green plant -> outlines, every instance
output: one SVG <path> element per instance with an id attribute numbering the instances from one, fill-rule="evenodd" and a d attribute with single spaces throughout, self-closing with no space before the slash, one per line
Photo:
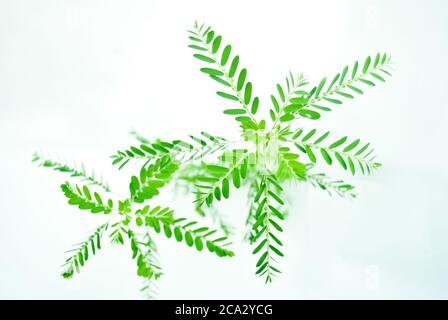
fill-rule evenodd
<path id="1" fill-rule="evenodd" d="M 156 258 L 152 232 L 162 233 L 200 251 L 205 247 L 221 257 L 234 256 L 233 252 L 227 249 L 227 237 L 232 234 L 232 229 L 217 210 L 217 203 L 230 198 L 234 192 L 247 191 L 249 204 L 247 214 L 245 239 L 254 246 L 253 253 L 256 257 L 256 274 L 264 277 L 267 284 L 280 273 L 278 258 L 283 256 L 281 235 L 287 213 L 284 186 L 292 182 L 306 182 L 327 192 L 350 198 L 355 198 L 354 186 L 341 180 L 335 180 L 322 173 L 314 172 L 315 164 L 336 165 L 353 174 L 371 174 L 382 165 L 376 161 L 370 144 L 345 137 L 332 137 L 329 131 L 318 133 L 316 129 L 306 129 L 297 123 L 300 119 L 313 121 L 359 94 L 363 94 L 364 87 L 370 87 L 390 76 L 391 62 L 389 55 L 377 53 L 373 59 L 369 55 L 360 65 L 357 60 L 351 67 L 346 66 L 334 76 L 310 86 L 303 74 L 288 73 L 283 84 L 276 84 L 276 93 L 270 96 L 269 121 L 257 119 L 260 103 L 246 69 L 241 66 L 240 57 L 234 54 L 232 45 L 224 45 L 222 37 L 209 27 L 195 23 L 189 35 L 190 45 L 194 57 L 204 64 L 199 70 L 215 81 L 220 88 L 216 94 L 227 100 L 231 106 L 223 111 L 226 115 L 233 117 L 240 127 L 241 140 L 233 141 L 203 132 L 183 140 L 165 141 L 160 139 L 152 141 L 132 131 L 139 144 L 116 152 L 111 163 L 121 169 L 131 162 L 141 163 L 140 172 L 130 178 L 129 196 L 119 199 L 111 194 L 108 201 L 96 191 L 92 193 L 90 186 L 65 183 L 61 187 L 70 204 L 95 214 L 111 215 L 110 221 L 98 227 L 90 237 L 75 248 L 65 265 L 64 277 L 71 277 L 99 248 L 102 234 L 108 232 L 112 242 L 118 244 L 130 243 L 133 258 L 137 259 L 138 274 L 148 280 L 158 279 L 162 272 Z M 193 193 L 196 212 L 201 216 L 210 216 L 219 228 L 197 227 L 196 221 L 190 222 L 184 218 L 177 218 L 172 210 L 151 204 L 147 205 L 170 182 Z M 33 159 L 44 166 L 82 178 L 93 188 L 110 191 L 108 186 L 82 170 L 73 169 L 66 165 L 37 156 Z M 225 236 L 216 236 L 217 229 L 221 229 Z M 144 288 L 152 288 L 147 283 Z"/>
<path id="2" fill-rule="evenodd" d="M 179 169 L 179 163 L 166 155 L 159 156 L 150 163 L 145 163 L 140 169 L 138 177 L 132 175 L 129 187 L 129 197 L 119 197 L 111 192 L 109 186 L 101 180 L 96 180 L 94 174 L 88 175 L 85 169 L 80 170 L 65 164 L 47 159 L 36 153 L 33 157 L 33 161 L 44 167 L 69 174 L 73 178 L 81 179 L 82 184 L 65 182 L 60 187 L 69 204 L 77 207 L 81 210 L 89 211 L 93 214 L 101 214 L 107 216 L 107 220 L 98 227 L 84 240 L 74 246 L 63 266 L 62 276 L 67 279 L 72 277 L 84 267 L 88 260 L 101 249 L 102 237 L 107 231 L 111 244 L 124 245 L 128 243 L 131 249 L 132 259 L 136 259 L 137 269 L 137 275 L 144 278 L 144 285 L 142 290 L 146 296 L 152 297 L 155 290 L 153 282 L 162 275 L 162 269 L 158 263 L 156 246 L 151 233 L 160 233 L 179 242 L 185 242 L 187 246 L 192 247 L 199 251 L 206 249 L 220 257 L 231 257 L 235 254 L 227 248 L 230 244 L 226 236 L 217 236 L 218 229 L 212 229 L 205 226 L 200 226 L 197 221 L 188 220 L 184 217 L 177 217 L 171 208 L 154 205 L 143 204 L 158 195 L 160 189 L 172 179 L 173 173 Z"/>

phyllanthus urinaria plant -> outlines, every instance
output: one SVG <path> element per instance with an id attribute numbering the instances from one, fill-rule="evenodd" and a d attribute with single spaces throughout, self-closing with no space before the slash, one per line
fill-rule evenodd
<path id="1" fill-rule="evenodd" d="M 71 250 L 64 266 L 62 276 L 69 279 L 84 266 L 101 248 L 101 241 L 105 236 L 114 244 L 129 245 L 137 266 L 137 274 L 145 280 L 144 289 L 150 296 L 153 292 L 153 282 L 163 274 L 158 261 L 154 236 L 158 233 L 200 251 L 208 251 L 219 257 L 233 257 L 234 253 L 229 249 L 232 230 L 218 210 L 219 202 L 229 199 L 234 192 L 247 192 L 249 204 L 245 219 L 247 233 L 243 236 L 253 247 L 255 258 L 255 273 L 269 283 L 281 273 L 279 257 L 283 257 L 281 234 L 284 227 L 287 210 L 284 198 L 284 185 L 292 181 L 307 182 L 329 193 L 350 198 L 355 198 L 354 186 L 339 179 L 332 179 L 324 173 L 314 172 L 313 167 L 317 162 L 338 166 L 352 174 L 369 175 L 382 165 L 376 161 L 370 144 L 348 137 L 333 137 L 329 131 L 318 133 L 316 129 L 304 129 L 296 124 L 298 119 L 313 121 L 357 95 L 363 94 L 365 88 L 374 86 L 390 75 L 391 61 L 389 55 L 380 53 L 344 68 L 334 76 L 323 79 L 315 85 L 310 85 L 302 74 L 295 75 L 289 72 L 282 84 L 277 84 L 268 104 L 269 120 L 258 119 L 260 100 L 254 93 L 246 68 L 241 66 L 239 56 L 234 53 L 231 45 L 223 43 L 222 37 L 209 27 L 196 23 L 188 33 L 193 56 L 202 63 L 200 71 L 215 81 L 219 87 L 217 94 L 230 104 L 223 114 L 234 117 L 239 126 L 241 141 L 234 141 L 204 132 L 186 139 L 170 141 L 158 140 L 151 141 L 132 131 L 139 144 L 114 153 L 112 164 L 121 169 L 131 162 L 140 164 L 138 173 L 130 178 L 128 197 L 118 198 L 106 183 L 88 174 L 84 168 L 78 169 L 36 154 L 33 159 L 42 166 L 70 174 L 74 181 L 79 176 L 78 182 L 64 182 L 61 189 L 69 204 L 97 215 L 108 215 L 108 221 L 100 226 L 89 236 Z M 217 226 L 212 228 L 189 218 L 183 217 L 164 204 L 158 203 L 156 197 L 168 183 L 183 185 L 193 194 L 196 212 L 201 217 L 210 216 Z"/>

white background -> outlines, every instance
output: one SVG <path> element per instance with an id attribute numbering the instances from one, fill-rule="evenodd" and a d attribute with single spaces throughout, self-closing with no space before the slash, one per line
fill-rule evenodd
<path id="1" fill-rule="evenodd" d="M 110 164 L 109 154 L 134 142 L 127 133 L 132 127 L 149 137 L 178 138 L 204 130 L 234 138 L 238 134 L 236 122 L 221 113 L 226 103 L 214 94 L 218 87 L 197 70 L 202 65 L 191 57 L 186 31 L 196 19 L 210 23 L 240 55 L 254 83 L 254 91 L 262 97 L 261 109 L 267 111 L 269 95 L 289 70 L 304 72 L 313 83 L 339 72 L 344 66 L 379 50 L 390 52 L 395 63 L 394 77 L 375 88 L 366 89 L 365 95 L 338 107 L 318 122 L 303 122 L 305 127 L 329 128 L 335 136 L 344 135 L 371 141 L 385 167 L 372 177 L 353 178 L 335 167 L 328 171 L 356 184 L 360 196 L 354 201 L 341 200 L 306 185 L 290 189 L 294 207 L 284 235 L 286 257 L 280 261 L 284 274 L 274 284 L 266 286 L 254 274 L 255 259 L 239 234 L 235 239 L 236 258 L 220 259 L 204 252 L 199 253 L 173 241 L 156 236 L 165 273 L 159 284 L 159 298 L 362 298 L 448 298 L 448 239 L 446 121 L 448 8 L 445 1 L 200 1 L 36 1 L 2 0 L 0 4 L 0 139 L 1 143 L 0 222 L 0 298 L 140 298 L 140 284 L 128 247 L 106 247 L 71 281 L 60 279 L 60 267 L 71 245 L 83 239 L 102 219 L 68 206 L 58 187 L 65 177 L 61 174 L 32 166 L 30 159 L 34 149 L 68 161 L 85 162 L 87 167 L 103 173 L 117 193 L 126 193 L 129 176 L 136 168 L 118 173 Z M 240 231 L 246 214 L 246 197 L 241 193 L 223 204 L 222 210 Z M 191 198 L 179 195 L 174 202 L 169 195 L 157 200 L 193 217 Z"/>

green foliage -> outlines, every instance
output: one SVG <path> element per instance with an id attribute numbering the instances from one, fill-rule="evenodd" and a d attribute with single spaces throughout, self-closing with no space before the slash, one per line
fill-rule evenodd
<path id="1" fill-rule="evenodd" d="M 232 53 L 232 45 L 222 46 L 222 36 L 219 35 L 209 27 L 201 26 L 195 23 L 193 30 L 188 31 L 195 36 L 189 38 L 191 41 L 190 48 L 194 50 L 193 57 L 208 65 L 199 70 L 204 73 L 217 82 L 224 88 L 217 92 L 217 95 L 225 99 L 240 103 L 239 107 L 224 110 L 224 114 L 235 116 L 235 120 L 238 121 L 243 129 L 257 129 L 261 126 L 255 119 L 259 104 L 259 98 L 253 95 L 253 85 L 247 78 L 247 69 L 242 67 L 240 63 L 240 57 Z"/>
<path id="2" fill-rule="evenodd" d="M 162 273 L 162 269 L 160 266 L 158 259 L 158 252 L 157 247 L 148 229 L 143 234 L 136 237 L 133 245 L 131 244 L 133 259 L 135 259 L 137 264 L 137 275 L 143 278 L 143 286 L 140 291 L 149 299 L 156 297 L 157 293 L 155 281 L 161 277 Z"/>
<path id="3" fill-rule="evenodd" d="M 173 213 L 175 212 L 167 207 L 163 208 L 159 206 L 150 209 L 150 205 L 147 205 L 141 209 L 136 210 L 136 225 L 140 227 L 140 226 L 145 225 L 145 226 L 155 228 L 156 232 L 160 232 L 161 228 L 160 223 L 163 227 L 171 225 L 174 223 L 174 218 Z"/>
<path id="4" fill-rule="evenodd" d="M 206 74 L 226 89 L 216 92 L 220 97 L 239 103 L 240 107 L 231 107 L 224 110 L 224 114 L 232 116 L 241 123 L 243 131 L 242 136 L 245 141 L 253 142 L 256 146 L 255 158 L 250 157 L 251 152 L 247 151 L 247 164 L 244 162 L 244 178 L 249 186 L 249 213 L 245 223 L 250 227 L 245 236 L 252 244 L 261 238 L 254 253 L 262 252 L 257 263 L 257 274 L 266 275 L 266 282 L 271 282 L 274 274 L 279 273 L 279 269 L 272 265 L 273 254 L 283 256 L 282 250 L 275 246 L 281 246 L 281 242 L 271 230 L 282 230 L 276 219 L 284 220 L 285 214 L 278 208 L 271 205 L 269 200 L 284 207 L 284 201 L 278 194 L 282 189 L 280 184 L 289 181 L 307 182 L 329 192 L 345 197 L 354 197 L 353 186 L 340 180 L 332 180 L 322 173 L 308 173 L 311 166 L 321 160 L 331 166 L 335 161 L 345 170 L 349 170 L 353 175 L 358 171 L 369 174 L 381 166 L 376 162 L 370 144 L 361 144 L 359 139 L 348 141 L 346 137 L 327 143 L 329 132 L 316 137 L 316 129 L 291 131 L 291 124 L 299 118 L 315 120 L 319 119 L 322 111 L 330 111 L 333 106 L 341 104 L 343 99 L 353 99 L 355 94 L 363 94 L 361 86 L 375 86 L 375 82 L 385 82 L 384 75 L 390 76 L 390 57 L 385 54 L 376 54 L 374 61 L 369 57 L 365 59 L 361 69 L 356 61 L 352 68 L 346 67 L 329 81 L 325 78 L 312 88 L 307 88 L 308 82 L 301 73 L 295 75 L 291 72 L 286 76 L 284 84 L 276 84 L 276 93 L 270 96 L 271 106 L 268 111 L 272 125 L 270 130 L 265 130 L 266 124 L 264 120 L 257 121 L 255 117 L 259 109 L 260 99 L 252 96 L 253 84 L 247 81 L 247 69 L 240 67 L 240 56 L 231 57 L 233 50 L 231 45 L 222 46 L 222 36 L 210 27 L 196 23 L 190 33 L 191 46 L 194 51 L 193 56 L 205 65 L 200 71 Z M 229 198 L 232 184 L 239 189 L 241 182 L 239 162 L 234 160 L 230 165 L 224 165 L 220 162 L 205 165 L 205 170 L 187 181 L 195 184 L 196 203 L 211 207 L 221 200 Z"/>
<path id="5" fill-rule="evenodd" d="M 47 159 L 37 153 L 34 153 L 32 161 L 38 163 L 38 165 L 47 168 L 53 169 L 53 170 L 69 174 L 72 177 L 77 177 L 81 178 L 81 181 L 87 181 L 89 184 L 94 185 L 101 187 L 105 191 L 109 193 L 110 189 L 107 183 L 106 184 L 101 177 L 98 181 L 93 171 L 91 175 L 87 174 L 86 170 L 83 164 L 81 164 L 81 168 L 79 169 L 75 167 L 71 167 L 67 164 L 56 161 L 51 159 Z"/>
<path id="6" fill-rule="evenodd" d="M 218 230 L 202 226 L 198 226 L 196 221 L 189 221 L 185 218 L 179 218 L 174 221 L 172 231 L 173 238 L 177 241 L 180 242 L 184 241 L 187 246 L 195 248 L 197 251 L 201 251 L 205 248 L 210 252 L 214 253 L 219 257 L 233 257 L 235 253 L 226 248 L 231 244 L 226 236 L 214 236 Z M 168 228 L 163 231 L 169 239 L 171 236 L 168 230 L 172 228 Z"/>
<path id="7" fill-rule="evenodd" d="M 336 162 L 345 170 L 349 170 L 353 176 L 356 172 L 358 167 L 362 174 L 370 174 L 382 165 L 378 162 L 374 161 L 376 157 L 373 153 L 375 150 L 370 148 L 370 143 L 361 143 L 360 139 L 349 139 L 345 136 L 336 140 L 330 140 L 332 142 L 323 146 L 329 139 L 329 130 L 322 135 L 316 134 L 316 129 L 312 129 L 305 134 L 301 128 L 294 135 L 292 141 L 299 151 L 307 155 L 311 163 L 316 163 L 321 158 L 326 164 L 331 165 Z"/>
<path id="8" fill-rule="evenodd" d="M 162 274 L 161 269 L 156 258 L 155 253 L 155 245 L 151 238 L 149 233 L 146 233 L 144 239 L 140 240 L 138 236 L 132 230 L 128 230 L 128 235 L 132 252 L 132 258 L 136 260 L 137 266 L 137 275 L 144 278 L 153 279 L 153 278 L 157 280 Z"/>
<path id="9" fill-rule="evenodd" d="M 228 199 L 230 195 L 230 189 L 232 185 L 237 189 L 241 187 L 242 180 L 244 180 L 247 176 L 249 154 L 247 150 L 241 149 L 234 149 L 224 153 L 220 157 L 221 163 L 219 165 L 215 164 L 206 165 L 206 174 L 195 177 L 195 185 L 197 189 L 195 193 L 197 197 L 196 201 L 200 207 L 204 202 L 210 208 L 214 200 L 221 201 L 221 199 Z"/>
<path id="10" fill-rule="evenodd" d="M 256 239 L 256 234 L 253 227 L 256 221 L 256 214 L 258 207 L 258 202 L 253 201 L 258 194 L 259 190 L 259 183 L 257 180 L 253 180 L 250 184 L 248 190 L 247 199 L 248 197 L 248 212 L 245 223 L 246 225 L 246 229 L 244 239 L 251 244 L 255 243 Z"/>
<path id="11" fill-rule="evenodd" d="M 349 184 L 342 180 L 334 180 L 330 178 L 324 173 L 312 173 L 307 171 L 305 178 L 311 184 L 315 187 L 319 188 L 325 191 L 331 196 L 334 191 L 338 196 L 342 197 L 355 198 L 356 194 L 354 190 L 355 188 L 353 185 Z"/>
<path id="12" fill-rule="evenodd" d="M 308 84 L 308 83 L 301 72 L 295 77 L 290 71 L 285 81 L 286 85 L 286 92 L 280 83 L 275 86 L 279 96 L 271 95 L 271 100 L 273 107 L 269 111 L 271 119 L 274 123 L 273 126 L 273 130 L 280 128 L 279 122 L 283 123 L 291 121 L 295 119 L 295 113 L 303 112 L 302 106 L 305 102 L 304 96 L 309 94 L 302 88 Z"/>
<path id="13" fill-rule="evenodd" d="M 145 279 L 143 290 L 146 296 L 152 297 L 154 290 L 153 281 L 158 279 L 163 274 L 155 256 L 155 245 L 148 230 L 152 229 L 156 233 L 162 233 L 168 238 L 172 238 L 180 242 L 184 239 L 187 246 L 194 247 L 197 251 L 201 251 L 205 248 L 219 257 L 233 257 L 234 253 L 227 248 L 230 244 L 226 236 L 218 237 L 214 236 L 218 230 L 203 226 L 197 228 L 197 221 L 188 221 L 184 218 L 174 219 L 174 211 L 166 207 L 156 206 L 152 208 L 148 205 L 138 209 L 134 209 L 132 204 L 141 204 L 159 194 L 159 190 L 169 181 L 180 165 L 166 154 L 154 159 L 153 163 L 145 163 L 140 170 L 140 177 L 132 176 L 129 188 L 131 194 L 129 198 L 115 201 L 118 207 L 114 210 L 114 201 L 110 199 L 104 201 L 98 192 L 92 190 L 86 185 L 72 185 L 68 182 L 61 185 L 61 190 L 68 199 L 69 204 L 78 206 L 79 210 L 89 210 L 93 213 L 100 213 L 109 214 L 113 212 L 115 221 L 100 226 L 86 241 L 81 243 L 73 250 L 74 254 L 66 260 L 64 267 L 63 278 L 70 278 L 83 267 L 90 255 L 95 254 L 97 249 L 101 248 L 100 239 L 104 231 L 109 230 L 109 237 L 112 244 L 124 245 L 128 237 L 132 252 L 132 257 L 137 263 L 137 274 Z M 142 240 L 138 232 L 134 232 L 133 228 L 142 228 L 146 230 Z"/>
<path id="14" fill-rule="evenodd" d="M 136 211 L 136 225 L 140 227 L 144 226 L 152 228 L 157 233 L 162 233 L 168 238 L 174 239 L 179 242 L 184 241 L 186 245 L 192 247 L 201 252 L 205 245 L 210 252 L 215 252 L 219 257 L 229 256 L 231 257 L 235 254 L 231 251 L 224 248 L 232 243 L 226 243 L 223 245 L 219 244 L 227 239 L 227 237 L 220 237 L 213 239 L 210 238 L 219 230 L 203 226 L 197 227 L 198 221 L 189 221 L 185 218 L 180 218 L 174 219 L 173 212 L 175 211 L 168 208 L 161 208 L 159 205 L 151 209 L 148 204 L 145 207 Z"/>
<path id="15" fill-rule="evenodd" d="M 345 67 L 333 77 L 323 79 L 311 87 L 302 73 L 294 74 L 289 72 L 284 81 L 275 85 L 275 93 L 271 95 L 266 110 L 270 123 L 263 119 L 257 120 L 261 107 L 260 99 L 254 92 L 254 86 L 247 69 L 242 66 L 241 59 L 232 46 L 224 41 L 222 36 L 210 27 L 195 23 L 189 34 L 190 47 L 193 51 L 193 56 L 200 64 L 199 71 L 218 83 L 217 95 L 225 99 L 226 104 L 223 113 L 234 118 L 241 127 L 239 139 L 228 139 L 203 132 L 187 139 L 170 141 L 145 138 L 135 131 L 130 132 L 138 143 L 112 155 L 112 164 L 120 169 L 131 163 L 128 168 L 133 171 L 128 182 L 129 196 L 121 196 L 111 191 L 107 200 L 95 190 L 99 188 L 110 191 L 108 185 L 85 172 L 56 161 L 46 159 L 36 154 L 33 160 L 41 166 L 70 174 L 71 178 L 82 177 L 84 185 L 64 183 L 61 188 L 69 203 L 89 212 L 107 214 L 109 221 L 101 226 L 85 241 L 76 246 L 65 263 L 63 276 L 70 279 L 100 247 L 100 237 L 107 231 L 111 244 L 124 245 L 129 244 L 137 266 L 137 275 L 143 278 L 145 295 L 152 297 L 155 291 L 154 282 L 164 273 L 159 263 L 154 236 L 158 234 L 192 248 L 199 252 L 208 251 L 219 257 L 234 257 L 234 252 L 230 250 L 232 229 L 224 220 L 219 208 L 222 200 L 229 199 L 236 194 L 247 191 L 248 205 L 244 238 L 253 246 L 255 273 L 269 283 L 280 274 L 280 259 L 286 251 L 281 236 L 288 214 L 288 195 L 283 186 L 305 183 L 344 198 L 355 198 L 354 186 L 339 179 L 332 179 L 325 174 L 312 172 L 317 165 L 335 165 L 352 174 L 370 174 L 381 166 L 374 155 L 370 144 L 345 137 L 331 137 L 329 130 L 319 134 L 316 129 L 306 129 L 307 120 L 318 120 L 321 114 L 364 92 L 364 87 L 373 87 L 390 75 L 391 58 L 385 54 L 379 54 Z M 192 197 L 194 209 L 200 218 L 210 218 L 217 227 L 210 227 L 186 217 L 178 217 L 170 207 L 153 204 L 154 199 L 170 185 L 184 188 Z M 301 127 L 297 129 L 298 119 Z"/>
<path id="16" fill-rule="evenodd" d="M 132 135 L 136 137 L 138 141 L 143 142 L 140 146 L 131 146 L 130 148 L 123 151 L 119 151 L 114 155 L 110 157 L 113 159 L 112 165 L 118 165 L 119 170 L 127 165 L 131 160 L 143 160 L 147 163 L 152 160 L 155 160 L 161 157 L 167 157 L 173 160 L 182 161 L 187 161 L 200 159 L 206 156 L 214 153 L 220 150 L 224 150 L 230 144 L 227 140 L 221 137 L 211 135 L 206 132 L 202 131 L 200 137 L 190 135 L 188 141 L 176 140 L 169 142 L 159 140 L 156 142 L 151 144 L 148 140 L 132 132 Z"/>
<path id="17" fill-rule="evenodd" d="M 172 161 L 170 157 L 166 156 L 163 156 L 159 158 L 152 164 L 142 166 L 139 177 L 135 176 L 132 176 L 129 188 L 132 201 L 137 203 L 141 203 L 152 198 L 160 193 L 159 190 L 167 183 L 178 168 L 178 164 Z"/>
<path id="18" fill-rule="evenodd" d="M 255 247 L 252 253 L 259 256 L 256 265 L 256 274 L 260 276 L 265 276 L 265 283 L 272 282 L 273 278 L 281 272 L 276 265 L 276 258 L 284 256 L 281 248 L 283 244 L 278 235 L 283 229 L 280 225 L 284 218 L 281 207 L 286 204 L 280 195 L 283 190 L 279 183 L 274 175 L 270 176 L 264 176 L 260 178 L 260 182 L 254 200 L 256 209 L 254 217 L 255 221 L 252 227 L 254 233 L 253 240 Z"/>
<path id="19" fill-rule="evenodd" d="M 67 204 L 73 205 L 77 205 L 80 210 L 89 210 L 93 213 L 101 213 L 108 214 L 112 212 L 113 206 L 113 202 L 110 198 L 106 201 L 96 192 L 92 193 L 86 185 L 82 186 L 77 186 L 79 185 L 72 186 L 67 182 L 61 185 L 61 189 L 66 197 L 69 199 Z"/>
<path id="20" fill-rule="evenodd" d="M 66 261 L 63 266 L 64 270 L 62 274 L 62 277 L 67 279 L 72 278 L 75 272 L 79 273 L 81 266 L 82 268 L 91 256 L 96 254 L 97 251 L 101 249 L 101 239 L 103 232 L 107 230 L 108 226 L 108 222 L 100 226 L 84 241 L 80 243 L 73 249 L 69 251 L 71 255 Z"/>
<path id="21" fill-rule="evenodd" d="M 176 179 L 176 189 L 183 188 L 185 193 L 189 194 L 190 193 L 197 194 L 201 192 L 201 188 L 196 186 L 198 185 L 197 177 L 206 176 L 208 175 L 207 164 L 203 162 L 198 163 L 190 163 L 185 165 L 181 168 L 179 173 Z M 212 206 L 204 206 L 200 203 L 196 202 L 195 210 L 198 215 L 202 217 L 209 217 L 219 228 L 226 236 L 234 235 L 234 227 L 229 224 L 226 220 L 226 217 L 216 208 Z"/>
<path id="22" fill-rule="evenodd" d="M 291 152 L 289 147 L 282 146 L 278 150 L 279 164 L 276 176 L 280 179 L 283 180 L 290 178 L 294 178 L 299 180 L 303 180 L 305 175 L 306 167 L 303 163 L 296 160 L 300 157 L 298 154 Z"/>
<path id="23" fill-rule="evenodd" d="M 303 96 L 306 100 L 301 106 L 297 113 L 304 117 L 317 120 L 320 116 L 319 111 L 331 111 L 333 107 L 343 104 L 343 100 L 348 99 L 352 99 L 357 95 L 363 94 L 364 87 L 375 87 L 377 82 L 386 82 L 385 78 L 390 75 L 391 58 L 385 53 L 381 54 L 377 53 L 373 61 L 369 55 L 365 58 L 361 69 L 358 61 L 355 62 L 351 68 L 347 65 L 338 73 L 333 77 L 328 79 L 325 77 L 305 95 Z M 319 115 L 311 116 L 307 116 L 300 113 L 301 110 L 306 110 L 309 112 L 314 112 Z"/>

